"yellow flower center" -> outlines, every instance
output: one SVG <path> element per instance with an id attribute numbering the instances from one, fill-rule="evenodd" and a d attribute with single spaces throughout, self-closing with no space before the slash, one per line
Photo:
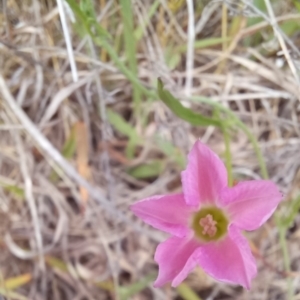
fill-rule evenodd
<path id="1" fill-rule="evenodd" d="M 193 215 L 192 222 L 191 226 L 194 231 L 196 237 L 200 239 L 202 242 L 206 242 L 215 241 L 221 239 L 227 233 L 228 223 L 229 225 L 228 219 L 225 214 L 222 210 L 214 206 L 207 207 L 203 207 L 197 212 Z"/>

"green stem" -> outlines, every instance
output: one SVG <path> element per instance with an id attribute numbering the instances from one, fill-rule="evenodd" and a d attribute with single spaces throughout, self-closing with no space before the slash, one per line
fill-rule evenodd
<path id="1" fill-rule="evenodd" d="M 193 96 L 191 99 L 192 100 L 200 102 L 209 104 L 213 107 L 218 108 L 222 111 L 226 113 L 230 118 L 230 121 L 234 123 L 245 133 L 252 144 L 257 157 L 261 172 L 263 178 L 266 179 L 268 178 L 268 174 L 265 162 L 257 141 L 256 139 L 247 126 L 236 116 L 234 112 L 220 104 L 215 102 L 208 98 L 202 97 Z"/>
<path id="2" fill-rule="evenodd" d="M 289 275 L 290 271 L 291 271 L 290 264 L 290 260 L 286 239 L 286 227 L 284 227 L 280 220 L 281 220 L 281 218 L 278 211 L 275 214 L 275 221 L 276 221 L 279 232 L 279 242 L 283 253 L 284 267 L 287 274 L 287 275 Z M 287 298 L 288 300 L 292 300 L 293 298 L 293 290 L 292 281 L 290 277 L 288 276 L 287 279 L 287 290 L 288 288 Z"/>
<path id="3" fill-rule="evenodd" d="M 225 160 L 228 176 L 228 185 L 230 188 L 233 184 L 232 167 L 232 160 L 230 148 L 230 137 L 228 131 L 228 129 L 223 127 L 222 129 L 224 137 L 225 145 Z"/>

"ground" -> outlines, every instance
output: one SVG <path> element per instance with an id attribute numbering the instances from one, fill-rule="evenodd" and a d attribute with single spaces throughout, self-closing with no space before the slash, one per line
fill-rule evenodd
<path id="1" fill-rule="evenodd" d="M 0 299 L 108 299 L 300 299 L 300 253 L 299 249 L 300 231 L 300 150 L 300 73 L 299 68 L 300 6 L 297 0 L 210 1 L 72 0 L 8 0 L 0 3 L 0 283 Z M 158 269 L 153 257 L 157 244 L 167 236 L 144 224 L 131 213 L 128 206 L 136 201 L 154 195 L 181 191 L 180 173 L 185 167 L 187 154 L 197 139 L 207 144 L 223 159 L 234 182 L 268 177 L 278 185 L 285 198 L 271 219 L 259 230 L 246 234 L 260 269 L 249 291 L 236 286 L 215 282 L 198 267 L 177 289 L 167 286 L 157 289 L 152 286 Z M 171 103 L 166 103 L 157 90 L 158 77 L 173 97 Z"/>

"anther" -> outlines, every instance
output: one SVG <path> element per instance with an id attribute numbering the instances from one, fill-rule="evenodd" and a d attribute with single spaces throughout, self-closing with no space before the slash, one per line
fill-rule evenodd
<path id="1" fill-rule="evenodd" d="M 216 236 L 215 235 L 217 231 L 216 225 L 217 223 L 213 218 L 211 214 L 207 214 L 205 217 L 200 219 L 199 223 L 202 227 L 203 229 L 202 234 L 207 235 L 210 237 Z"/>

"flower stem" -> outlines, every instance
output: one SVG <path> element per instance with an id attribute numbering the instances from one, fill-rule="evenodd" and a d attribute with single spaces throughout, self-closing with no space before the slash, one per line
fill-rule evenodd
<path id="1" fill-rule="evenodd" d="M 183 299 L 188 300 L 202 300 L 202 298 L 195 293 L 187 284 L 183 283 L 181 283 L 176 289 L 178 293 Z"/>
<path id="2" fill-rule="evenodd" d="M 233 184 L 232 167 L 232 161 L 230 147 L 230 138 L 227 127 L 226 129 L 224 126 L 222 129 L 224 137 L 225 145 L 225 159 L 226 167 L 228 175 L 228 185 L 230 188 Z"/>
<path id="3" fill-rule="evenodd" d="M 286 233 L 286 228 L 280 221 L 280 217 L 279 212 L 276 212 L 275 214 L 275 218 L 279 232 L 279 241 L 283 254 L 284 267 L 286 272 L 289 276 L 290 270 L 291 272 L 290 265 L 290 259 L 287 245 L 285 237 Z M 293 298 L 293 289 L 292 282 L 290 277 L 287 277 L 287 290 L 288 288 L 287 298 L 288 300 L 292 300 Z"/>
<path id="4" fill-rule="evenodd" d="M 229 118 L 230 122 L 245 133 L 252 144 L 258 160 L 258 164 L 259 164 L 262 176 L 264 179 L 268 179 L 268 174 L 265 162 L 261 151 L 259 147 L 258 142 L 254 135 L 251 132 L 247 126 L 238 118 L 234 112 L 220 104 L 211 100 L 211 99 L 205 97 L 193 96 L 190 99 L 193 101 L 197 101 L 199 102 L 206 103 L 212 106 L 212 107 L 220 109 L 222 112 L 226 113 Z"/>

